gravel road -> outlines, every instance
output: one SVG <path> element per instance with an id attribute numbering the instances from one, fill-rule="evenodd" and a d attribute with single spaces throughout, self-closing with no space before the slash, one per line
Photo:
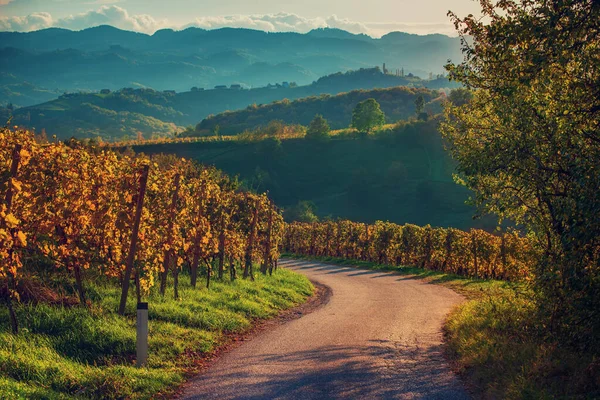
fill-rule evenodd
<path id="1" fill-rule="evenodd" d="M 468 399 L 469 397 L 443 357 L 441 328 L 445 317 L 452 307 L 462 301 L 462 297 L 449 289 L 391 273 L 372 271 L 304 261 L 284 260 L 280 265 L 303 274 L 312 280 L 328 286 L 332 292 L 329 302 L 309 314 L 264 332 L 222 356 L 204 373 L 189 382 L 181 398 L 187 399 Z"/>

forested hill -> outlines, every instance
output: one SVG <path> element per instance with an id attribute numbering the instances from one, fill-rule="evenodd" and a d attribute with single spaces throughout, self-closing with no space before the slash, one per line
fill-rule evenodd
<path id="1" fill-rule="evenodd" d="M 357 90 L 332 96 L 328 95 L 314 96 L 292 101 L 284 100 L 265 105 L 258 106 L 254 104 L 242 110 L 222 113 L 203 120 L 196 128 L 191 136 L 210 134 L 218 129 L 219 133 L 226 135 L 235 134 L 261 126 L 265 126 L 271 121 L 277 120 L 289 124 L 298 124 L 307 126 L 318 113 L 326 118 L 332 129 L 341 129 L 350 125 L 353 110 L 358 103 L 367 99 L 372 98 L 378 102 L 386 116 L 386 122 L 391 123 L 406 119 L 415 114 L 415 101 L 418 96 L 422 96 L 426 104 L 439 98 L 440 92 L 423 88 L 394 87 L 396 88 L 365 90 Z M 436 107 L 436 111 L 441 111 L 436 106 L 438 102 L 434 102 L 428 107 Z"/>
<path id="2" fill-rule="evenodd" d="M 212 30 L 190 28 L 180 31 L 162 30 L 150 35 L 120 30 L 108 25 L 77 31 L 54 28 L 26 33 L 0 32 L 0 74 L 12 75 L 21 83 L 28 82 L 37 87 L 70 92 L 81 90 L 96 91 L 103 89 L 116 90 L 123 87 L 152 88 L 156 90 L 169 90 L 184 91 L 194 86 L 208 88 L 218 85 L 239 84 L 254 87 L 285 81 L 306 85 L 327 74 L 385 64 L 392 73 L 400 69 L 424 78 L 441 73 L 448 59 L 456 61 L 462 59 L 459 39 L 441 35 L 417 35 L 395 32 L 378 39 L 333 29 L 322 29 L 305 34 L 293 33 L 271 33 L 253 30 L 228 28 Z M 1 104 L 12 100 L 0 99 Z"/>
<path id="3" fill-rule="evenodd" d="M 268 190 L 275 203 L 288 211 L 301 207 L 307 200 L 318 217 L 345 218 L 365 222 L 380 220 L 465 229 L 472 227 L 492 229 L 496 226 L 494 221 L 472 219 L 475 209 L 465 204 L 470 192 L 453 181 L 454 164 L 447 152 L 438 130 L 439 118 L 432 118 L 427 121 L 404 121 L 392 126 L 383 127 L 367 137 L 348 135 L 333 136 L 330 141 L 316 142 L 302 138 L 278 140 L 274 137 L 259 141 L 213 141 L 180 144 L 176 143 L 152 144 L 134 147 L 135 151 L 151 154 L 168 153 L 196 160 L 201 163 L 214 166 L 233 176 L 238 176 L 244 187 L 260 192 Z"/>
<path id="4" fill-rule="evenodd" d="M 370 68 L 322 77 L 312 84 L 303 86 L 283 85 L 251 89 L 230 89 L 196 90 L 179 93 L 149 89 L 140 89 L 128 88 L 112 92 L 107 90 L 102 93 L 82 93 L 66 94 L 55 100 L 34 106 L 24 107 L 11 112 L 13 116 L 13 123 L 46 131 L 48 135 L 56 134 L 59 138 L 80 137 L 100 137 L 105 140 L 117 139 L 126 136 L 135 136 L 140 132 L 145 138 L 170 135 L 188 125 L 194 125 L 208 116 L 230 110 L 243 109 L 252 104 L 264 104 L 283 99 L 291 100 L 323 94 L 334 94 L 359 89 L 383 88 L 404 85 L 436 88 L 453 86 L 446 78 L 424 80 L 414 77 L 406 77 L 385 74 L 378 68 Z M 6 109 L 4 116 L 0 111 L 0 118 L 8 118 L 8 113 Z"/>

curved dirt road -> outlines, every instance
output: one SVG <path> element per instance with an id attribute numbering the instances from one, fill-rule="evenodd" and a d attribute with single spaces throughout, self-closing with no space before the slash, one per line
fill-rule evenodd
<path id="1" fill-rule="evenodd" d="M 395 274 L 301 261 L 284 260 L 280 265 L 304 274 L 311 279 L 329 286 L 333 292 L 329 302 L 312 313 L 263 333 L 223 356 L 206 371 L 188 384 L 182 398 L 187 399 L 418 399 L 468 399 L 467 394 L 449 368 L 441 352 L 442 333 L 441 329 L 444 318 L 453 306 L 462 300 L 461 296 L 446 288 Z"/>

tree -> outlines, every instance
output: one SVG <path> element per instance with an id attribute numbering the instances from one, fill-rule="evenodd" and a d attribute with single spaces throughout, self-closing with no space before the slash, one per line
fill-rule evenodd
<path id="1" fill-rule="evenodd" d="M 415 106 L 416 114 L 418 115 L 423 112 L 424 107 L 425 105 L 425 101 L 422 95 L 419 95 L 415 100 Z"/>
<path id="2" fill-rule="evenodd" d="M 451 142 L 451 150 L 457 161 L 462 182 L 476 193 L 475 201 L 482 211 L 496 213 L 501 218 L 509 218 L 527 227 L 545 254 L 535 265 L 536 278 L 534 284 L 538 297 L 538 303 L 550 332 L 597 354 L 600 350 L 600 336 L 592 333 L 600 331 L 600 187 L 600 35 L 600 2 L 587 0 L 503 1 L 495 4 L 486 0 L 480 0 L 484 18 L 467 17 L 463 19 L 450 14 L 461 36 L 465 62 L 446 65 L 452 79 L 459 81 L 474 92 L 472 101 L 461 104 L 447 103 L 447 121 L 442 128 L 443 135 Z"/>
<path id="3" fill-rule="evenodd" d="M 285 211 L 285 217 L 287 221 L 310 222 L 316 222 L 319 220 L 315 213 L 316 211 L 316 206 L 313 202 L 309 201 L 299 201 L 295 206 L 291 207 Z"/>
<path id="4" fill-rule="evenodd" d="M 321 116 L 323 115 L 317 114 L 310 124 L 307 130 L 305 138 L 309 140 L 321 141 L 329 139 L 329 135 L 330 129 L 329 125 L 326 119 Z"/>
<path id="5" fill-rule="evenodd" d="M 371 98 L 357 104 L 353 111 L 351 126 L 362 132 L 366 132 L 368 135 L 375 127 L 382 126 L 385 122 L 385 116 L 378 103 L 375 99 Z"/>
<path id="6" fill-rule="evenodd" d="M 425 101 L 422 95 L 419 95 L 415 100 L 415 107 L 417 118 L 420 120 L 426 121 L 429 117 L 427 113 L 425 112 L 424 111 Z"/>

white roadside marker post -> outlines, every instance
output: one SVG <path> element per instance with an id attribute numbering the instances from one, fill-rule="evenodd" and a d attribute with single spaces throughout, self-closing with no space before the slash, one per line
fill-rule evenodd
<path id="1" fill-rule="evenodd" d="M 145 366 L 147 360 L 148 354 L 148 303 L 137 303 L 137 329 L 136 346 L 137 354 L 136 363 L 137 367 L 141 367 Z"/>

